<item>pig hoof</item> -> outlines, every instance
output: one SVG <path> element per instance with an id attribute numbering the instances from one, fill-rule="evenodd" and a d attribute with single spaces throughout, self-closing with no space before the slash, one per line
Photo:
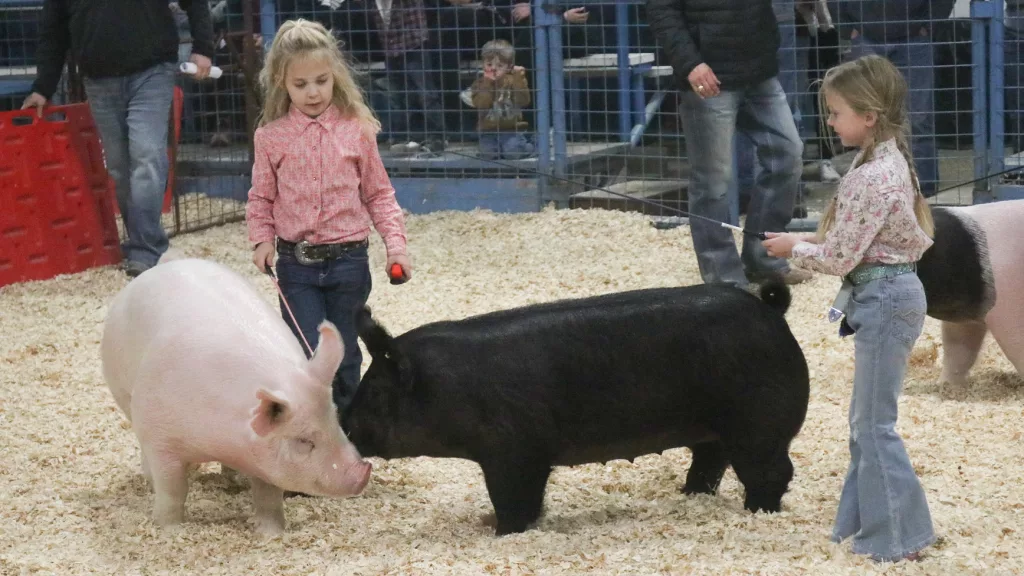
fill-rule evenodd
<path id="1" fill-rule="evenodd" d="M 255 522 L 255 532 L 259 535 L 263 537 L 271 538 L 279 536 L 284 533 L 285 529 L 283 518 L 257 518 Z"/>
<path id="2" fill-rule="evenodd" d="M 777 498 L 762 496 L 748 496 L 744 505 L 745 509 L 753 513 L 763 512 L 768 513 L 777 513 L 781 511 L 781 498 Z"/>
<path id="3" fill-rule="evenodd" d="M 714 496 L 716 493 L 717 489 L 706 485 L 700 485 L 692 486 L 688 484 L 681 489 L 681 494 L 689 496 L 702 494 Z"/>
<path id="4" fill-rule="evenodd" d="M 176 514 L 158 514 L 154 516 L 154 522 L 164 530 L 174 532 L 180 528 L 184 520 L 183 516 L 180 516 Z"/>
<path id="5" fill-rule="evenodd" d="M 489 513 L 481 516 L 481 522 L 485 527 L 495 528 L 497 525 L 497 516 L 493 513 Z"/>

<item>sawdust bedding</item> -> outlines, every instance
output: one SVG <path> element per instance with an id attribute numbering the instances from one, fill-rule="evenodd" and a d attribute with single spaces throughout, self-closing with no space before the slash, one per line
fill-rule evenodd
<path id="1" fill-rule="evenodd" d="M 683 497 L 679 492 L 691 456 L 685 448 L 609 464 L 555 469 L 546 492 L 546 514 L 536 530 L 495 540 L 487 519 L 492 510 L 478 466 L 465 461 L 421 458 L 386 462 L 374 458 L 375 472 L 367 493 L 349 500 L 291 499 L 286 502 L 287 534 L 265 543 L 251 532 L 249 493 L 219 477 L 217 463 L 193 472 L 184 528 L 174 535 L 158 530 L 150 520 L 151 495 L 140 474 L 137 442 L 101 379 L 97 349 L 107 302 L 128 280 L 109 266 L 66 277 L 0 288 L 0 501 L 0 574 L 792 574 L 1007 574 L 1024 572 L 1021 435 L 1024 425 L 1022 381 L 989 338 L 967 389 L 947 391 L 938 385 L 941 353 L 939 324 L 930 318 L 915 352 L 900 405 L 900 428 L 927 493 L 940 539 L 919 564 L 874 564 L 827 540 L 847 462 L 847 409 L 852 377 L 852 342 L 840 339 L 822 316 L 839 282 L 824 275 L 796 288 L 788 319 L 807 356 L 812 374 L 812 393 L 807 422 L 791 449 L 797 471 L 781 515 L 753 515 L 742 510 L 742 490 L 730 469 L 717 497 Z M 547 210 L 537 214 L 441 213 L 407 219 L 416 277 L 407 286 L 391 287 L 384 276 L 382 243 L 373 235 L 374 289 L 370 300 L 380 320 L 396 334 L 423 323 L 535 302 L 644 287 L 699 283 L 688 227 L 658 232 L 640 215 L 614 212 Z M 190 255 L 222 261 L 251 278 L 269 300 L 275 297 L 273 284 L 252 267 L 243 224 L 235 223 L 174 239 L 175 246 Z"/>

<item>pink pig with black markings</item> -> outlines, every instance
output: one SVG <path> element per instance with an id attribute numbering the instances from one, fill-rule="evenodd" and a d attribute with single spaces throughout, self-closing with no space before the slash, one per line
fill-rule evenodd
<path id="1" fill-rule="evenodd" d="M 990 331 L 1003 352 L 1020 374 L 1024 365 L 1024 200 L 1013 200 L 959 207 L 934 207 L 932 212 L 935 223 L 935 243 L 923 256 L 918 265 L 918 274 L 924 287 L 928 303 L 928 315 L 942 321 L 942 339 L 944 358 L 941 381 L 961 386 L 966 384 L 968 374 L 975 363 L 986 334 Z"/>

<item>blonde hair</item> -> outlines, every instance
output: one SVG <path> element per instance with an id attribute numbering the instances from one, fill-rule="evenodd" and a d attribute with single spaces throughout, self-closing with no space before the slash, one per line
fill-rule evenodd
<path id="1" fill-rule="evenodd" d="M 350 69 L 334 38 L 322 24 L 304 19 L 288 20 L 280 27 L 268 52 L 264 66 L 259 75 L 259 81 L 264 94 L 263 106 L 257 125 L 263 126 L 287 115 L 291 103 L 285 83 L 288 66 L 298 58 L 323 58 L 332 70 L 333 82 L 332 102 L 343 116 L 357 119 L 375 134 L 381 130 L 381 123 L 366 103 L 362 92 L 354 80 Z"/>
<path id="2" fill-rule="evenodd" d="M 515 56 L 515 52 L 511 43 L 503 39 L 496 39 L 486 42 L 482 47 L 481 59 L 485 61 L 492 59 L 497 59 L 502 65 L 511 66 L 514 64 Z"/>
<path id="3" fill-rule="evenodd" d="M 914 210 L 918 224 L 929 237 L 934 236 L 934 225 L 930 208 L 921 191 L 919 179 L 908 144 L 909 124 L 906 108 L 907 82 L 901 73 L 889 60 L 877 55 L 868 55 L 832 68 L 826 72 L 819 91 L 820 110 L 827 110 L 826 93 L 840 96 L 856 114 L 863 115 L 872 112 L 878 117 L 858 163 L 851 170 L 871 160 L 876 144 L 892 138 L 908 164 L 912 184 L 916 192 Z M 837 197 L 833 197 L 819 224 L 817 234 L 820 241 L 835 222 Z M 827 115 L 821 114 L 823 129 L 833 134 L 825 119 Z"/>

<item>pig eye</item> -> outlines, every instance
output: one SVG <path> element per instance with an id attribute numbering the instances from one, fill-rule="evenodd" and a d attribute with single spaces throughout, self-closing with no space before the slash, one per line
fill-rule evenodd
<path id="1" fill-rule="evenodd" d="M 312 451 L 316 447 L 313 441 L 308 439 L 300 438 L 299 437 L 298 441 L 303 451 L 308 452 Z"/>

